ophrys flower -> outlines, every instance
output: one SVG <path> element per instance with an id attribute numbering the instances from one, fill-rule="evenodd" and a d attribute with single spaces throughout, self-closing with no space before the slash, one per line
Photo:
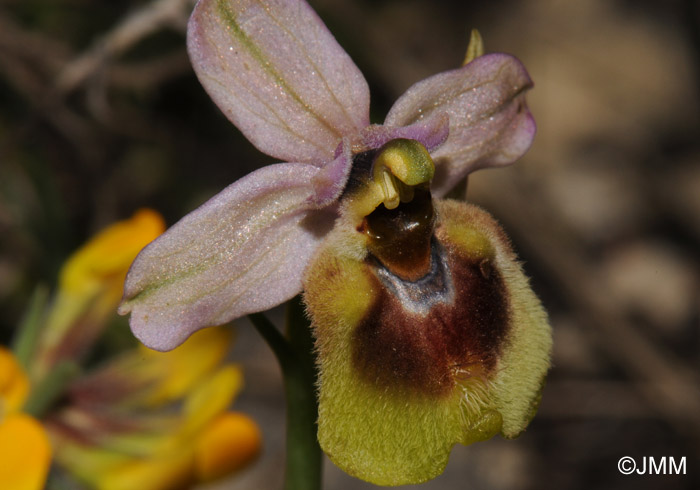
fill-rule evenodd
<path id="1" fill-rule="evenodd" d="M 337 216 L 337 203 L 345 188 L 355 154 L 378 148 L 394 138 L 410 138 L 423 143 L 436 163 L 432 192 L 439 197 L 470 172 L 478 168 L 512 163 L 529 148 L 536 127 L 525 105 L 524 93 L 532 84 L 526 71 L 517 59 L 500 53 L 479 57 L 461 68 L 441 73 L 414 85 L 395 103 L 382 126 L 369 123 L 369 91 L 365 78 L 304 0 L 261 1 L 203 0 L 198 3 L 188 26 L 188 45 L 192 63 L 203 85 L 227 117 L 263 152 L 287 162 L 264 167 L 242 178 L 177 223 L 141 253 L 128 276 L 121 313 L 130 312 L 133 331 L 147 346 L 165 350 L 176 346 L 195 330 L 278 305 L 301 291 L 304 270 Z"/>
<path id="2" fill-rule="evenodd" d="M 509 438 L 518 434 L 532 417 L 548 362 L 550 339 L 546 315 L 533 294 L 500 227 L 485 212 L 462 203 L 434 201 L 473 170 L 515 162 L 530 146 L 535 128 L 523 94 L 533 84 L 518 60 L 505 54 L 480 55 L 461 68 L 441 73 L 415 84 L 393 105 L 383 125 L 369 124 L 369 87 L 360 72 L 305 1 L 199 0 L 188 26 L 188 48 L 197 76 L 218 106 L 260 151 L 287 162 L 264 167 L 239 180 L 180 221 L 140 254 L 128 275 L 121 313 L 131 312 L 131 325 L 135 335 L 151 348 L 172 349 L 198 329 L 276 306 L 302 291 L 316 335 L 320 370 L 319 438 L 326 453 L 347 472 L 376 483 L 395 484 L 423 481 L 441 472 L 453 444 L 485 439 L 500 431 Z"/>

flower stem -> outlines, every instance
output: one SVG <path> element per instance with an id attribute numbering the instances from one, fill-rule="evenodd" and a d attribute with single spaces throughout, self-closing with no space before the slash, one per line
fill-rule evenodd
<path id="1" fill-rule="evenodd" d="M 59 363 L 35 386 L 30 395 L 23 408 L 25 412 L 35 417 L 39 418 L 44 415 L 65 392 L 65 390 L 72 380 L 76 378 L 80 371 L 79 367 L 75 362 L 66 360 Z"/>
<path id="2" fill-rule="evenodd" d="M 305 316 L 300 298 L 296 297 L 289 302 L 287 312 L 287 338 L 285 338 L 263 314 L 253 314 L 249 316 L 252 322 L 274 352 L 280 364 L 284 380 L 287 411 L 287 455 L 285 481 L 285 490 L 317 490 L 321 489 L 322 455 L 317 436 L 317 425 L 318 407 L 315 388 L 316 380 L 316 371 L 311 330 Z"/>
<path id="3" fill-rule="evenodd" d="M 18 361 L 27 372 L 29 370 L 31 358 L 35 350 L 40 333 L 48 299 L 48 289 L 41 285 L 36 287 L 30 299 L 30 303 L 20 324 L 16 331 L 16 335 L 13 340 L 12 349 Z"/>

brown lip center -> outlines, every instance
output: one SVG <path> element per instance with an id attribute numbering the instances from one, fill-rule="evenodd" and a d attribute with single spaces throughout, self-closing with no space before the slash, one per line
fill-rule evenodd
<path id="1" fill-rule="evenodd" d="M 453 244 L 437 242 L 433 246 L 433 260 L 439 267 L 432 267 L 428 275 L 415 282 L 403 282 L 400 278 L 391 277 L 377 265 L 372 267 L 377 293 L 375 301 L 353 333 L 353 364 L 362 378 L 382 390 L 391 389 L 406 393 L 420 393 L 431 396 L 450 395 L 456 383 L 475 377 L 487 379 L 494 370 L 508 330 L 508 302 L 502 277 L 487 258 L 473 258 L 463 255 Z"/>
<path id="2" fill-rule="evenodd" d="M 396 208 L 391 210 L 381 205 L 365 218 L 360 228 L 369 238 L 368 247 L 371 254 L 387 269 L 393 274 L 406 281 L 416 281 L 428 274 L 431 266 L 431 239 L 433 232 L 435 218 L 430 191 L 425 188 L 416 188 L 414 198 L 408 202 L 403 202 Z"/>

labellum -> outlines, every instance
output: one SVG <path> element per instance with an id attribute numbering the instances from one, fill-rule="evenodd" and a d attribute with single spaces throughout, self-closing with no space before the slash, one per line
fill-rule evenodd
<path id="1" fill-rule="evenodd" d="M 319 441 L 330 458 L 347 473 L 380 485 L 394 485 L 424 482 L 442 473 L 454 443 L 468 444 L 500 434 L 508 438 L 518 436 L 534 415 L 549 362 L 551 336 L 546 314 L 530 287 L 503 231 L 491 216 L 474 205 L 450 200 L 433 200 L 429 187 L 435 169 L 428 151 L 417 141 L 396 139 L 379 149 L 355 155 L 351 177 L 341 200 L 341 216 L 306 272 L 304 299 L 315 331 L 319 368 Z"/>

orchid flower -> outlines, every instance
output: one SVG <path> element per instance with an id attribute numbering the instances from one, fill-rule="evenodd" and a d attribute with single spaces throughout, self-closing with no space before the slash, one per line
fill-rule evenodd
<path id="1" fill-rule="evenodd" d="M 368 82 L 304 0 L 199 0 L 188 24 L 188 49 L 197 77 L 219 108 L 260 151 L 284 162 L 260 168 L 234 183 L 181 220 L 139 254 L 128 275 L 120 313 L 131 313 L 131 330 L 145 345 L 158 350 L 173 349 L 197 330 L 276 306 L 302 292 L 315 337 L 319 371 L 318 441 L 332 460 L 346 472 L 374 483 L 392 485 L 425 481 L 442 472 L 454 443 L 465 444 L 500 434 L 512 438 L 524 429 L 536 409 L 543 380 L 549 364 L 550 331 L 545 312 L 530 287 L 502 230 L 486 212 L 465 203 L 437 200 L 475 169 L 512 164 L 529 148 L 536 128 L 523 95 L 533 84 L 520 61 L 503 53 L 478 56 L 462 66 L 418 82 L 396 101 L 382 125 L 370 124 Z"/>

